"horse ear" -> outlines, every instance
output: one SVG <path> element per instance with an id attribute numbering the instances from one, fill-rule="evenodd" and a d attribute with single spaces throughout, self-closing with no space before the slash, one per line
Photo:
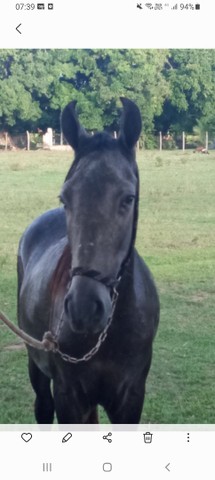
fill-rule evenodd
<path id="1" fill-rule="evenodd" d="M 78 119 L 78 117 L 75 109 L 77 102 L 75 99 L 74 101 L 70 102 L 64 109 L 62 113 L 61 120 L 61 124 L 63 133 L 67 141 L 72 147 L 75 151 L 78 149 L 79 144 L 81 135 L 87 135 L 85 130 L 81 125 Z"/>
<path id="2" fill-rule="evenodd" d="M 125 144 L 128 149 L 133 149 L 140 136 L 142 125 L 140 111 L 136 104 L 132 101 L 123 97 L 119 97 L 123 105 L 123 110 L 121 118 L 119 134 L 119 139 Z"/>

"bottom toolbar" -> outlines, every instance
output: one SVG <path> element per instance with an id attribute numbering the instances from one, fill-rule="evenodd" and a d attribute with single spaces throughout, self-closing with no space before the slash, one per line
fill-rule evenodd
<path id="1" fill-rule="evenodd" d="M 176 480 L 195 478 L 193 477 L 215 479 L 215 468 L 213 458 L 213 454 L 215 439 L 215 431 L 143 431 L 114 431 L 107 425 L 107 431 L 75 431 L 71 429 L 67 431 L 36 431 L 29 425 L 25 431 L 0 431 L 0 447 L 1 451 L 0 474 L 3 479 L 19 477 L 23 479 L 39 480 L 48 477 L 52 480 L 62 478 L 80 480 L 84 478 L 99 480 L 105 478 L 110 480 L 129 479 L 133 476 L 134 480 L 141 480 L 148 476 L 161 480 L 168 478 Z"/>

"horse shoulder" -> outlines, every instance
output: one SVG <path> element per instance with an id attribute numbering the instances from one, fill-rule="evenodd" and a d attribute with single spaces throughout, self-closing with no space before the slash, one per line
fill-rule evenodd
<path id="1" fill-rule="evenodd" d="M 62 208 L 57 208 L 48 211 L 36 218 L 27 228 L 20 239 L 18 251 L 18 256 L 21 260 L 24 268 L 33 256 L 36 262 L 37 260 L 48 247 L 57 242 L 62 238 L 66 236 L 66 223 L 64 209 Z"/>
<path id="2" fill-rule="evenodd" d="M 50 285 L 56 268 L 67 243 L 65 217 L 63 209 L 59 208 L 46 212 L 31 223 L 24 233 L 20 241 L 18 253 L 17 274 L 18 272 L 18 311 L 19 323 L 29 331 L 28 327 L 32 322 L 36 316 L 39 323 L 39 317 L 44 317 L 44 324 L 49 314 L 51 299 Z"/>
<path id="3" fill-rule="evenodd" d="M 139 308 L 145 315 L 149 319 L 153 319 L 154 326 L 155 332 L 158 326 L 160 309 L 159 298 L 157 288 L 154 281 L 153 276 L 149 268 L 145 262 L 135 250 L 134 261 L 134 287 L 136 300 L 138 304 Z"/>

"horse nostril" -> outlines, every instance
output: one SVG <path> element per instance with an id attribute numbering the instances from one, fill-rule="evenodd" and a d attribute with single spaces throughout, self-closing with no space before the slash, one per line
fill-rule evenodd
<path id="1" fill-rule="evenodd" d="M 96 301 L 95 302 L 94 312 L 95 316 L 96 319 L 100 319 L 103 316 L 104 312 L 104 306 L 102 302 L 103 301 L 98 300 Z"/>
<path id="2" fill-rule="evenodd" d="M 64 301 L 64 310 L 67 317 L 72 317 L 76 320 L 77 320 L 77 316 L 79 320 L 90 315 L 90 317 L 96 319 L 94 320 L 98 320 L 103 316 L 104 312 L 104 306 L 102 301 L 100 300 L 96 300 L 90 304 L 92 305 L 90 307 L 88 304 L 88 308 L 83 310 L 83 305 L 76 309 L 77 308 L 74 309 L 72 304 L 71 302 L 71 298 L 67 297 L 66 297 Z"/>

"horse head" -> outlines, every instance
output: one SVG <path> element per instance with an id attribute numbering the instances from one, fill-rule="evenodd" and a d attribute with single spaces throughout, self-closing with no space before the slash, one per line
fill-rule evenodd
<path id="1" fill-rule="evenodd" d="M 138 172 L 135 157 L 135 146 L 141 131 L 141 118 L 139 110 L 135 103 L 125 98 L 121 98 L 123 107 L 118 138 L 113 138 L 105 131 L 90 136 L 80 124 L 76 111 L 76 101 L 69 103 L 62 112 L 62 129 L 65 137 L 74 150 L 75 154 L 74 161 L 67 175 L 60 194 L 60 199 L 64 206 L 66 218 L 68 241 L 71 252 L 71 282 L 64 302 L 65 318 L 74 333 L 98 333 L 104 329 L 111 315 L 113 291 L 123 273 L 132 251 L 135 239 L 138 204 Z"/>

